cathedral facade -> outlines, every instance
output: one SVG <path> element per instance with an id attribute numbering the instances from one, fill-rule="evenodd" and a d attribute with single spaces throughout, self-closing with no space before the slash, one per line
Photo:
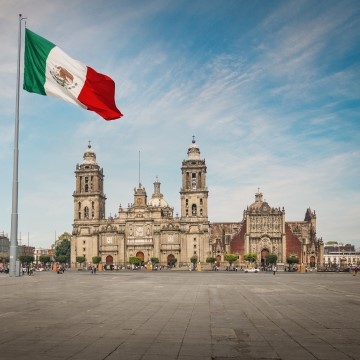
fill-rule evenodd
<path id="1" fill-rule="evenodd" d="M 316 237 L 316 214 L 309 207 L 305 213 L 304 220 L 294 221 L 285 221 L 285 209 L 271 207 L 267 202 L 263 200 L 263 194 L 258 191 L 255 195 L 255 202 L 249 206 L 243 212 L 243 218 L 241 222 L 237 223 L 211 223 L 212 252 L 218 260 L 222 259 L 222 255 L 227 252 L 239 255 L 240 263 L 245 263 L 244 255 L 251 253 L 256 255 L 258 266 L 264 268 L 267 264 L 267 255 L 272 254 L 276 255 L 278 264 L 282 269 L 286 266 L 287 258 L 294 256 L 299 260 L 299 264 L 310 267 L 324 266 L 324 245 L 322 239 Z"/>
<path id="2" fill-rule="evenodd" d="M 206 167 L 205 160 L 201 159 L 199 150 L 194 139 L 187 152 L 188 158 L 182 162 L 182 185 L 180 193 L 181 205 L 181 216 L 174 216 L 173 211 L 164 198 L 160 188 L 160 182 L 156 178 L 152 197 L 148 198 L 145 188 L 139 183 L 134 190 L 134 201 L 126 208 L 120 207 L 117 214 L 113 217 L 105 218 L 105 205 L 106 199 L 103 186 L 103 169 L 96 163 L 96 155 L 90 145 L 85 151 L 82 164 L 76 166 L 76 188 L 73 194 L 74 202 L 74 220 L 71 244 L 71 266 L 76 266 L 76 256 L 84 256 L 87 262 L 91 262 L 93 256 L 101 256 L 103 264 L 119 266 L 126 265 L 132 256 L 140 257 L 143 262 L 147 262 L 153 257 L 158 258 L 161 265 L 167 265 L 175 258 L 178 266 L 189 264 L 192 256 L 197 256 L 200 261 L 204 261 L 210 252 L 208 210 L 208 192 L 206 182 Z"/>
<path id="3" fill-rule="evenodd" d="M 84 256 L 87 264 L 91 264 L 93 256 L 100 256 L 102 264 L 110 266 L 122 266 L 127 265 L 130 257 L 137 256 L 146 264 L 152 258 L 158 258 L 161 265 L 167 265 L 175 260 L 178 267 L 189 266 L 191 257 L 197 256 L 199 262 L 204 263 L 208 257 L 215 257 L 218 263 L 222 265 L 226 253 L 238 254 L 240 264 L 244 262 L 244 255 L 248 253 L 257 253 L 258 263 L 264 265 L 269 254 L 277 254 L 279 266 L 285 264 L 287 256 L 295 255 L 306 265 L 315 266 L 322 263 L 322 240 L 316 237 L 316 214 L 308 208 L 303 221 L 285 222 L 285 209 L 271 207 L 263 200 L 263 196 L 259 191 L 255 196 L 255 202 L 244 211 L 242 221 L 227 223 L 210 223 L 208 219 L 208 191 L 206 179 L 207 170 L 205 160 L 200 158 L 200 151 L 193 139 L 187 153 L 187 159 L 181 163 L 182 183 L 180 192 L 181 214 L 174 216 L 173 208 L 169 206 L 161 192 L 159 179 L 155 180 L 152 194 L 150 198 L 140 182 L 134 189 L 133 203 L 124 208 L 120 206 L 116 216 L 105 217 L 106 197 L 104 193 L 104 177 L 103 170 L 97 163 L 95 153 L 89 145 L 83 156 L 83 162 L 77 165 L 75 173 L 76 185 L 73 195 L 74 203 L 74 219 L 71 243 L 71 266 L 76 268 L 76 257 Z"/>

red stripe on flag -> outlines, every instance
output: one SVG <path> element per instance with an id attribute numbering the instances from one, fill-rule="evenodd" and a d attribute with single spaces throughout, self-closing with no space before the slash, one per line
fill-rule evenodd
<path id="1" fill-rule="evenodd" d="M 87 67 L 87 73 L 85 83 L 79 95 L 78 100 L 88 108 L 88 110 L 94 111 L 106 120 L 114 120 L 119 118 L 124 115 L 117 109 L 115 102 L 115 84 L 113 80 L 106 75 L 98 73 L 90 67 Z"/>

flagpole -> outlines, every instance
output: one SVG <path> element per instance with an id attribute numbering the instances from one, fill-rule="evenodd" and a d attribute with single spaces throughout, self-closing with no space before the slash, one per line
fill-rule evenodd
<path id="1" fill-rule="evenodd" d="M 18 45 L 17 73 L 16 94 L 15 122 L 14 148 L 13 167 L 13 176 L 12 199 L 11 229 L 10 242 L 9 276 L 20 276 L 20 267 L 18 263 L 18 270 L 17 268 L 18 242 L 17 240 L 18 228 L 18 169 L 19 147 L 18 145 L 19 141 L 19 104 L 20 82 L 20 68 L 21 46 L 21 21 L 24 19 L 20 13 L 19 16 L 19 22 Z"/>

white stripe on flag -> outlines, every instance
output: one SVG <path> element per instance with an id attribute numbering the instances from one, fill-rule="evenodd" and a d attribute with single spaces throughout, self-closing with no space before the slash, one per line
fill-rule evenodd
<path id="1" fill-rule="evenodd" d="M 81 107 L 86 108 L 83 104 L 78 101 L 78 97 L 84 85 L 86 79 L 87 67 L 78 61 L 73 59 L 56 46 L 49 53 L 46 63 L 46 79 L 44 88 L 47 95 L 57 97 Z"/>

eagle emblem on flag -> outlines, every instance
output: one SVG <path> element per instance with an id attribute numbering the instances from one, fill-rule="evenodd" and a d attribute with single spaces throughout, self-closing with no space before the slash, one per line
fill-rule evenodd
<path id="1" fill-rule="evenodd" d="M 74 76 L 66 69 L 64 67 L 55 65 L 53 69 L 49 71 L 51 72 L 50 73 L 57 83 L 63 87 L 64 87 L 69 90 L 74 89 L 77 85 L 77 84 L 74 80 Z"/>

